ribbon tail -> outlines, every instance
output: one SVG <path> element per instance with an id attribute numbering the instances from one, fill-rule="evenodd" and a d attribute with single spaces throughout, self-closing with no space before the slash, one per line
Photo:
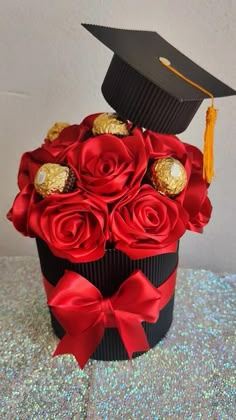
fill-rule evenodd
<path id="1" fill-rule="evenodd" d="M 73 354 L 75 357 L 81 369 L 83 369 L 90 357 L 94 352 L 102 339 L 104 332 L 104 325 L 100 321 L 94 325 L 77 336 L 72 336 L 66 333 L 59 343 L 54 353 L 53 352 L 53 357 L 58 355 L 65 354 Z"/>
<path id="2" fill-rule="evenodd" d="M 117 327 L 125 348 L 130 360 L 134 352 L 145 351 L 149 350 L 150 348 L 145 332 L 142 325 L 140 321 L 135 318 L 131 317 L 127 318 L 127 314 L 123 314 L 120 310 L 119 314 L 116 318 Z"/>

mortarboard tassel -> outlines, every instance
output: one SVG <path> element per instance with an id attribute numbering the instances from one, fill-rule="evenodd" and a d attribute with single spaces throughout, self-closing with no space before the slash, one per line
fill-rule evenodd
<path id="1" fill-rule="evenodd" d="M 214 129 L 217 116 L 217 111 L 214 107 L 213 100 L 212 101 L 212 105 L 207 109 L 206 116 L 206 124 L 204 136 L 204 140 L 203 161 L 203 176 L 205 180 L 210 184 L 214 174 Z"/>
<path id="2" fill-rule="evenodd" d="M 217 116 L 217 109 L 214 108 L 214 98 L 212 94 L 208 91 L 196 83 L 192 81 L 186 77 L 181 73 L 170 65 L 171 64 L 169 60 L 163 57 L 160 57 L 159 60 L 166 68 L 191 85 L 201 91 L 207 95 L 212 99 L 212 103 L 210 107 L 208 107 L 206 114 L 206 124 L 204 136 L 203 164 L 203 176 L 206 181 L 210 184 L 214 174 L 214 152 L 213 148 L 214 140 L 214 129 Z"/>

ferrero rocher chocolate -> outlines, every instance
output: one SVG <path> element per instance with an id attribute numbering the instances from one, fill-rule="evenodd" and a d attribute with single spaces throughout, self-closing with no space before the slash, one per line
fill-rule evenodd
<path id="1" fill-rule="evenodd" d="M 72 191 L 74 187 L 76 179 L 75 175 L 72 169 L 66 166 L 63 166 L 58 164 L 46 163 L 41 166 L 38 171 L 35 177 L 34 182 L 35 190 L 44 198 L 52 194 L 57 193 L 64 193 Z"/>
<path id="2" fill-rule="evenodd" d="M 57 122 L 50 128 L 47 134 L 47 139 L 52 142 L 54 140 L 58 137 L 62 130 L 70 125 L 69 123 L 61 122 Z"/>
<path id="3" fill-rule="evenodd" d="M 152 165 L 150 173 L 152 182 L 155 188 L 160 193 L 172 197 L 177 195 L 182 192 L 185 187 L 187 183 L 187 177 L 185 169 L 181 162 L 176 159 L 170 157 L 168 158 L 162 158 L 155 161 Z"/>
<path id="4" fill-rule="evenodd" d="M 127 123 L 126 123 L 118 118 L 117 114 L 113 113 L 102 113 L 104 114 L 100 114 L 94 121 L 93 124 L 92 131 L 94 135 L 107 134 L 111 134 L 119 136 L 125 136 L 129 135 L 129 131 Z"/>

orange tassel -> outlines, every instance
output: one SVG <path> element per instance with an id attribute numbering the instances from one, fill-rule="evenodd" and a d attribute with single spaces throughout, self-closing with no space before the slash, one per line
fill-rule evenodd
<path id="1" fill-rule="evenodd" d="M 206 181 L 210 184 L 214 175 L 214 153 L 213 149 L 214 139 L 214 129 L 217 116 L 217 109 L 214 108 L 213 104 L 207 109 L 206 116 L 206 126 L 204 136 L 204 140 L 203 163 L 203 176 Z"/>
<path id="2" fill-rule="evenodd" d="M 206 181 L 210 183 L 214 175 L 214 155 L 213 151 L 214 135 L 214 129 L 218 111 L 214 107 L 214 98 L 212 94 L 201 86 L 189 79 L 172 66 L 169 60 L 163 57 L 159 57 L 160 62 L 169 70 L 176 75 L 194 87 L 207 95 L 211 98 L 212 102 L 211 106 L 207 109 L 206 118 L 206 125 L 204 137 L 204 141 L 203 164 L 203 176 Z"/>

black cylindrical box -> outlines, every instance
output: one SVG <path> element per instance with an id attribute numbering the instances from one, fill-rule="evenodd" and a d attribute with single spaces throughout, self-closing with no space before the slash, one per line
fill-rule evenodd
<path id="1" fill-rule="evenodd" d="M 132 272 L 138 269 L 142 271 L 156 288 L 166 281 L 175 269 L 178 263 L 178 250 L 174 253 L 170 253 L 137 260 L 131 260 L 127 255 L 120 251 L 115 249 L 107 249 L 103 258 L 87 263 L 73 263 L 69 261 L 55 256 L 50 250 L 45 242 L 38 238 L 36 239 L 42 273 L 49 283 L 55 286 L 63 275 L 65 270 L 69 270 L 74 271 L 80 274 L 96 286 L 105 298 L 114 294 L 122 283 L 127 279 Z M 98 360 L 124 360 L 129 358 L 116 328 L 106 328 L 104 337 L 91 358 Z M 143 326 L 150 346 L 151 348 L 155 346 L 167 332 L 172 322 L 173 316 L 174 295 L 160 312 L 158 321 L 154 324 L 143 322 Z M 63 337 L 64 333 L 63 329 L 51 312 L 52 327 L 59 338 Z M 136 357 L 142 354 L 142 352 L 136 352 L 132 357 Z"/>

